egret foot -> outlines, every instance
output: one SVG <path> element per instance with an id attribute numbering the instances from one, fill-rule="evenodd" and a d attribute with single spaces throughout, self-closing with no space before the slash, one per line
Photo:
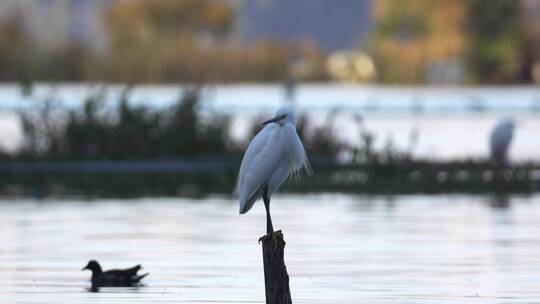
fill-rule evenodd
<path id="1" fill-rule="evenodd" d="M 281 230 L 278 230 L 260 237 L 258 241 L 259 244 L 269 238 L 272 238 L 274 245 L 274 249 L 278 244 L 278 238 L 279 238 L 283 239 L 283 235 Z"/>

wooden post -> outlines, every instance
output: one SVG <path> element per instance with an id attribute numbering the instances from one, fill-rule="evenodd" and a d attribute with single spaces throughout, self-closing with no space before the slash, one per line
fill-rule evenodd
<path id="1" fill-rule="evenodd" d="M 284 252 L 285 242 L 281 230 L 277 230 L 272 235 L 268 235 L 261 237 L 262 244 L 265 284 L 266 304 L 292 304 L 289 286 L 289 278 L 284 261 Z"/>

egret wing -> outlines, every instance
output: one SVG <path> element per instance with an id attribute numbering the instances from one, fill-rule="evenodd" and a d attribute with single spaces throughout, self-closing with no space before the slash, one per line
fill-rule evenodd
<path id="1" fill-rule="evenodd" d="M 255 146 L 258 148 L 246 152 L 246 156 L 249 160 L 246 164 L 244 168 L 241 168 L 241 177 L 237 191 L 239 195 L 240 207 L 240 213 L 245 213 L 251 208 L 256 200 L 262 196 L 263 189 L 266 186 L 272 175 L 278 168 L 280 162 L 286 155 L 280 134 L 280 128 L 275 126 L 265 132 L 259 144 L 259 138 L 253 139 L 258 141 Z"/>
<path id="2" fill-rule="evenodd" d="M 504 151 L 508 146 L 512 138 L 512 129 L 509 125 L 505 124 L 501 124 L 495 128 L 491 136 L 490 142 L 491 150 L 492 154 L 498 154 Z"/>
<path id="3" fill-rule="evenodd" d="M 284 145 L 292 167 L 292 174 L 294 175 L 299 173 L 303 168 L 307 175 L 312 175 L 312 169 L 308 159 L 303 145 L 298 135 L 294 126 L 286 124 L 283 128 L 282 138 L 283 138 L 285 144 Z"/>
<path id="4" fill-rule="evenodd" d="M 239 197 L 245 179 L 247 168 L 249 167 L 256 155 L 260 153 L 270 137 L 269 134 L 274 127 L 275 129 L 275 125 L 271 124 L 264 127 L 252 140 L 245 151 L 236 182 L 235 189 L 233 193 L 235 197 Z"/>

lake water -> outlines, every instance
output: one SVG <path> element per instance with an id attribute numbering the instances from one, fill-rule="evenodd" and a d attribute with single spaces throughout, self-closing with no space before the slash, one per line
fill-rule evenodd
<path id="1" fill-rule="evenodd" d="M 373 197 L 331 194 L 276 197 L 272 201 L 275 228 L 284 230 L 287 243 L 285 255 L 294 303 L 539 303 L 540 297 L 540 197 L 512 197 L 507 200 L 480 196 L 419 196 Z M 218 197 L 201 200 L 179 199 L 100 200 L 90 201 L 62 200 L 32 201 L 28 200 L 6 201 L 0 202 L 0 303 L 264 303 L 264 293 L 261 251 L 256 239 L 265 231 L 264 207 L 259 202 L 249 214 L 238 216 L 236 202 Z M 102 288 L 99 293 L 88 292 L 90 274 L 79 270 L 92 258 L 98 259 L 105 268 L 119 268 L 141 263 L 150 274 L 144 281 L 145 285 L 137 288 Z"/>

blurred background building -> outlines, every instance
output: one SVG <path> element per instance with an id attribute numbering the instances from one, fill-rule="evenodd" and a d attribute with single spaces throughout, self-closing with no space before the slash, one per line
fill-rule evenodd
<path id="1" fill-rule="evenodd" d="M 21 26 L 30 39 L 38 46 L 47 50 L 56 49 L 73 42 L 84 43 L 87 47 L 97 48 L 102 47 L 105 39 L 105 33 L 103 27 L 101 16 L 108 7 L 113 4 L 114 0 L 97 0 L 93 1 L 77 0 L 7 0 L 0 2 L 0 18 L 4 23 L 13 22 Z"/>
<path id="2" fill-rule="evenodd" d="M 347 0 L 334 2 L 325 0 L 303 1 L 271 0 L 256 0 L 239 2 L 237 28 L 238 35 L 245 41 L 252 43 L 263 40 L 275 40 L 290 43 L 296 43 L 300 41 L 311 41 L 327 51 L 349 49 L 358 47 L 367 40 L 371 24 L 371 17 L 370 12 L 371 0 Z"/>

